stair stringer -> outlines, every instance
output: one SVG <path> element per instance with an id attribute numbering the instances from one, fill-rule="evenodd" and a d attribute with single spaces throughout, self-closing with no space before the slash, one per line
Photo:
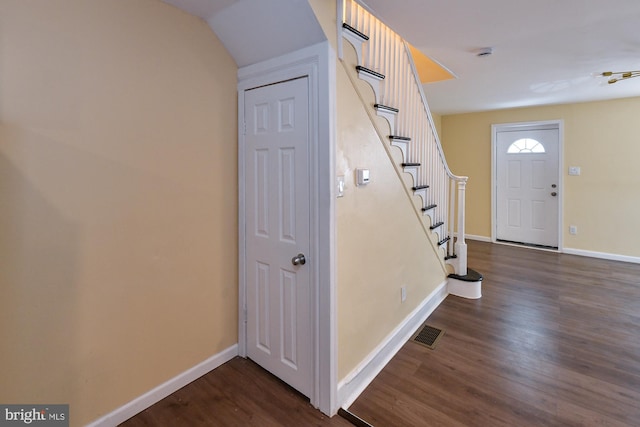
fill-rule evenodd
<path id="1" fill-rule="evenodd" d="M 380 98 L 380 85 L 379 83 L 382 79 L 367 73 L 358 70 L 358 77 L 362 80 L 368 83 L 372 89 L 375 95 L 376 104 Z"/>
<path id="2" fill-rule="evenodd" d="M 347 39 L 354 48 L 356 52 L 357 58 L 357 63 L 360 64 L 363 62 L 362 53 L 362 44 L 368 40 L 368 39 L 361 36 L 353 31 L 351 31 L 344 27 L 343 23 L 342 33 L 343 37 Z"/>
<path id="3" fill-rule="evenodd" d="M 419 185 L 414 169 L 401 167 L 401 163 L 410 162 L 410 159 L 406 159 L 406 149 L 387 142 L 389 135 L 393 135 L 395 130 L 391 127 L 395 125 L 395 120 L 390 121 L 386 114 L 379 114 L 373 106 L 380 103 L 379 85 L 369 77 L 361 79 L 356 69 L 357 63 L 357 50 L 349 38 L 343 38 L 350 43 L 344 43 L 343 58 L 339 61 L 343 66 L 365 109 L 394 167 L 398 176 L 404 183 L 403 187 L 408 197 L 412 202 L 416 214 L 426 235 L 429 239 L 432 248 L 444 270 L 451 273 L 453 267 L 445 261 L 446 250 L 438 244 L 441 237 L 441 230 L 433 230 L 429 228 L 435 221 L 432 211 L 422 212 L 422 208 L 428 203 L 426 192 L 414 193 L 412 187 Z M 373 93 L 374 102 L 368 101 Z M 392 146 L 399 149 L 392 151 Z"/>
<path id="4" fill-rule="evenodd" d="M 417 180 L 417 171 L 419 166 L 403 166 L 402 168 L 403 172 L 409 174 L 412 178 L 412 183 L 411 187 L 415 186 L 419 184 Z"/>
<path id="5" fill-rule="evenodd" d="M 410 142 L 408 141 L 390 137 L 391 145 L 400 149 L 402 153 L 403 162 L 404 161 L 408 161 L 407 152 L 407 147 Z M 391 130 L 391 132 L 395 132 L 391 125 L 393 123 L 389 122 Z M 385 116 L 381 116 L 385 118 L 387 117 Z M 417 183 L 414 185 L 418 185 Z"/>
<path id="6" fill-rule="evenodd" d="M 429 217 L 430 221 L 430 225 L 436 222 L 435 221 L 433 214 L 434 210 L 433 209 L 422 213 L 423 216 Z M 438 235 L 438 240 L 439 240 L 443 237 L 441 236 L 440 236 L 438 232 L 434 232 Z M 434 231 L 430 230 L 431 231 L 433 232 Z"/>
<path id="7" fill-rule="evenodd" d="M 444 229 L 444 225 L 439 225 L 437 228 L 431 229 L 432 232 L 438 236 L 438 240 L 440 240 L 444 238 L 446 234 L 446 230 Z M 433 217 L 432 219 L 432 225 L 433 223 Z"/>
<path id="8" fill-rule="evenodd" d="M 389 124 L 391 132 L 391 136 L 396 134 L 396 121 L 395 121 L 397 114 L 396 112 L 393 112 L 382 109 L 376 108 L 376 112 L 378 116 L 385 118 Z M 402 149 L 405 155 L 404 157 L 406 158 L 406 142 L 403 146 L 399 143 L 397 146 Z"/>
<path id="9" fill-rule="evenodd" d="M 423 189 L 425 188 L 421 189 L 413 190 L 414 197 L 415 196 L 417 196 L 421 198 L 422 200 L 422 204 L 423 206 L 427 204 L 427 193 L 428 189 Z"/>
<path id="10" fill-rule="evenodd" d="M 396 118 L 398 113 L 385 108 L 377 108 L 380 98 L 380 79 L 374 76 L 358 71 L 358 77 L 369 84 L 374 93 L 375 99 L 374 109 L 377 115 L 385 119 L 388 123 L 390 130 L 389 135 L 396 135 Z M 352 46 L 356 53 L 356 65 L 362 65 L 362 45 L 368 41 L 359 35 L 347 29 L 343 28 L 342 35 Z M 396 138 L 390 137 L 391 145 L 400 149 L 402 153 L 402 162 L 408 162 L 407 149 L 408 141 Z M 413 180 L 413 186 L 419 185 L 417 178 L 417 167 L 404 167 L 404 171 L 412 176 Z M 414 194 L 420 197 L 424 207 L 428 202 L 426 189 L 414 191 Z M 433 223 L 433 213 L 427 215 Z"/>

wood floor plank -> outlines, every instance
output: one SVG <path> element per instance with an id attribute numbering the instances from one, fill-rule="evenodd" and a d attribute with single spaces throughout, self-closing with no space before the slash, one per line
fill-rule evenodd
<path id="1" fill-rule="evenodd" d="M 255 426 L 275 427 L 280 426 L 353 426 L 349 422 L 339 417 L 330 418 L 311 406 L 305 398 L 251 361 L 246 359 L 236 358 L 200 378 L 123 423 L 122 427 L 163 426 L 179 427 L 184 426 L 236 426 L 240 427 Z"/>
<path id="2" fill-rule="evenodd" d="M 434 351 L 409 341 L 349 409 L 358 416 L 376 426 L 441 426 L 445 427 L 478 426 L 636 426 L 640 419 L 640 265 L 580 257 L 517 247 L 469 241 L 469 265 L 484 274 L 483 297 L 476 301 L 450 296 L 430 315 L 428 324 L 446 331 Z M 328 418 L 313 408 L 304 398 L 249 360 L 236 358 L 124 423 L 125 427 L 154 426 L 349 426 L 349 422 L 339 417 Z"/>
<path id="3" fill-rule="evenodd" d="M 349 409 L 362 418 L 384 420 L 380 425 L 445 426 L 509 426 L 638 425 L 640 416 L 640 265 L 574 256 L 525 248 L 470 241 L 469 246 L 469 265 L 484 274 L 483 297 L 476 301 L 450 296 L 431 314 L 428 324 L 446 330 L 436 349 L 430 350 L 409 341 L 390 363 Z M 393 363 L 404 358 L 411 360 L 410 364 Z M 404 367 L 412 365 L 412 373 Z"/>

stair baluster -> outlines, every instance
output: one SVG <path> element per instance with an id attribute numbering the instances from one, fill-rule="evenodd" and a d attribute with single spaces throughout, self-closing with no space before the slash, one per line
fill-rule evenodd
<path id="1" fill-rule="evenodd" d="M 454 175 L 448 167 L 422 87 L 408 46 L 402 38 L 379 20 L 361 5 L 352 0 L 343 0 L 345 5 L 343 19 L 344 25 L 340 23 L 340 30 L 355 47 L 358 53 L 359 71 L 379 77 L 372 84 L 376 97 L 375 111 L 388 120 L 391 128 L 390 142 L 402 150 L 403 162 L 401 166 L 414 177 L 414 192 L 424 199 L 423 213 L 431 218 L 431 229 L 439 235 L 438 246 L 443 245 L 446 262 L 453 265 L 456 274 L 463 276 L 467 274 L 466 257 L 466 244 L 464 240 L 465 209 L 465 189 L 467 177 Z"/>

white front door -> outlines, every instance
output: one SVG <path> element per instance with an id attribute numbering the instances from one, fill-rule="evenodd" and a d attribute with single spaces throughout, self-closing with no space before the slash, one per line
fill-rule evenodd
<path id="1" fill-rule="evenodd" d="M 312 382 L 311 347 L 310 270 L 308 261 L 310 245 L 309 152 L 309 99 L 308 78 L 304 77 L 245 91 L 245 174 L 246 250 L 247 356 L 305 395 L 310 397 Z"/>
<path id="2" fill-rule="evenodd" d="M 497 240 L 557 248 L 559 239 L 558 219 L 559 199 L 559 129 L 520 130 L 506 130 L 496 132 L 496 236 Z"/>

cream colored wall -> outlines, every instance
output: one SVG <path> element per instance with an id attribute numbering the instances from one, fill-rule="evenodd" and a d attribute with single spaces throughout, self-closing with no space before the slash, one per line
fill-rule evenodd
<path id="1" fill-rule="evenodd" d="M 389 141 L 382 141 L 364 107 L 374 104 L 373 91 L 362 80 L 356 82 L 365 98 L 361 100 L 339 60 L 336 67 L 337 90 L 337 129 L 336 174 L 346 176 L 345 196 L 336 200 L 337 253 L 338 345 L 338 381 L 343 380 L 367 358 L 370 354 L 446 277 L 445 269 L 436 255 L 431 240 L 437 238 L 432 233 L 428 236 L 412 204 L 419 204 L 421 199 L 407 195 L 406 185 L 411 179 L 408 174 L 399 177 L 383 145 Z M 334 1 L 308 0 L 335 50 L 336 7 Z M 371 169 L 372 182 L 365 187 L 355 187 L 355 169 L 359 167 Z M 349 43 L 344 43 L 344 54 L 348 69 L 353 70 L 355 65 L 355 52 Z M 389 134 L 389 126 L 383 118 L 375 118 L 375 126 Z M 401 303 L 400 286 L 407 286 L 407 300 Z M 391 148 L 395 161 L 399 163 L 401 158 L 400 149 Z"/>
<path id="2" fill-rule="evenodd" d="M 336 159 L 337 175 L 345 174 L 347 186 L 344 197 L 336 199 L 337 229 L 338 309 L 338 381 L 342 380 L 351 372 L 445 279 L 445 272 L 412 205 L 420 201 L 418 197 L 409 196 L 388 155 L 381 140 L 363 106 L 374 104 L 373 93 L 366 83 L 357 81 L 369 97 L 361 101 L 342 65 L 337 63 L 337 88 L 338 100 L 337 111 L 338 143 Z M 355 187 L 355 168 L 368 168 L 371 173 L 371 183 L 365 186 Z M 401 302 L 401 286 L 407 286 L 407 301 Z M 384 119 L 376 118 L 377 125 L 390 130 Z M 396 163 L 400 161 L 400 149 L 392 148 Z M 355 52 L 345 50 L 347 56 L 353 61 Z M 412 180 L 407 173 L 402 179 Z"/>
<path id="3" fill-rule="evenodd" d="M 635 237 L 640 234 L 640 200 L 637 196 L 640 185 L 640 177 L 635 173 L 640 155 L 638 140 L 640 133 L 640 122 L 637 117 L 640 110 L 640 98 L 628 98 L 617 100 L 494 111 L 478 113 L 442 116 L 442 138 L 445 152 L 453 173 L 470 176 L 467 188 L 467 233 L 487 237 L 491 236 L 491 124 L 562 119 L 564 123 L 564 164 L 562 168 L 564 183 L 564 215 L 562 227 L 565 248 L 636 257 L 640 256 L 640 245 Z M 581 176 L 567 176 L 568 166 L 581 166 Z M 577 225 L 578 235 L 568 235 L 568 225 Z"/>
<path id="4" fill-rule="evenodd" d="M 0 293 L 0 403 L 70 403 L 72 426 L 85 425 L 237 342 L 237 119 L 236 80 L 237 67 L 205 23 L 157 0 L 121 1 L 54 0 L 34 3 L 21 0 L 3 0 L 0 5 Z"/>
<path id="5" fill-rule="evenodd" d="M 337 34 L 336 19 L 337 9 L 335 0 L 308 0 L 309 3 L 327 39 L 334 50 L 337 50 Z"/>

